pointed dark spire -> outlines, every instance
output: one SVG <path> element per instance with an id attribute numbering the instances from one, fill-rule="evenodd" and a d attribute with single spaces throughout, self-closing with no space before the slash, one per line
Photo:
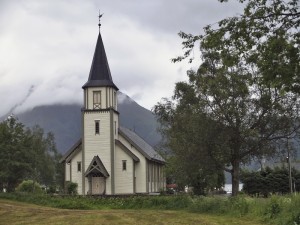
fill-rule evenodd
<path id="1" fill-rule="evenodd" d="M 88 81 L 84 84 L 82 88 L 93 87 L 105 87 L 103 86 L 113 87 L 118 90 L 117 86 L 114 84 L 111 75 L 106 55 L 101 35 L 100 30 L 100 26 L 101 26 L 100 22 L 100 18 L 101 18 L 103 14 L 101 16 L 99 13 L 99 32 L 96 46 L 90 71 Z"/>

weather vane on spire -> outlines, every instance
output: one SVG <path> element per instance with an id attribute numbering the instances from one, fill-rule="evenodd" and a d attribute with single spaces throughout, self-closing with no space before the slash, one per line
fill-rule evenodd
<path id="1" fill-rule="evenodd" d="M 100 20 L 104 13 L 102 14 L 100 14 L 100 9 L 99 11 L 99 17 L 98 15 L 99 19 L 99 25 L 98 23 L 99 28 L 99 32 L 100 31 L 100 27 L 101 25 Z"/>

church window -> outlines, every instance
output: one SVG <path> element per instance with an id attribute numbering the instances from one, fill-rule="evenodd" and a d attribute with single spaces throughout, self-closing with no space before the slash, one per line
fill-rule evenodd
<path id="1" fill-rule="evenodd" d="M 81 162 L 77 162 L 77 172 L 81 172 Z"/>
<path id="2" fill-rule="evenodd" d="M 96 109 L 100 109 L 101 107 L 101 91 L 94 91 L 93 94 L 93 108 Z"/>
<path id="3" fill-rule="evenodd" d="M 100 122 L 101 121 L 97 120 L 95 122 L 95 134 L 100 134 Z"/>
<path id="4" fill-rule="evenodd" d="M 116 110 L 116 92 L 113 92 L 113 106 Z"/>
<path id="5" fill-rule="evenodd" d="M 115 136 L 117 133 L 117 125 L 115 120 L 114 124 L 115 132 Z"/>
<path id="6" fill-rule="evenodd" d="M 122 170 L 125 171 L 126 171 L 127 167 L 126 169 L 127 164 L 126 166 L 126 160 L 122 160 Z"/>

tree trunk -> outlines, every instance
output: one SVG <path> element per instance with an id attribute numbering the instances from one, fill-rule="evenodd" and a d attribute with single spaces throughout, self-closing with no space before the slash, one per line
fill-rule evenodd
<path id="1" fill-rule="evenodd" d="M 235 159 L 232 164 L 232 171 L 231 176 L 232 174 L 232 196 L 237 196 L 239 191 L 239 180 L 240 168 L 240 164 L 239 160 Z"/>

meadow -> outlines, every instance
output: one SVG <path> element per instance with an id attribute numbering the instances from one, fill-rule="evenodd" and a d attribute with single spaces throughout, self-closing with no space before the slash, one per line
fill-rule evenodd
<path id="1" fill-rule="evenodd" d="M 123 198 L 116 197 L 112 198 L 99 198 L 71 196 L 34 195 L 18 193 L 10 194 L 0 193 L 0 224 L 208 224 L 247 224 L 251 225 L 262 224 L 300 225 L 300 195 L 284 196 L 273 196 L 269 198 L 251 198 L 247 196 L 232 197 L 218 196 L 210 197 L 188 196 L 135 196 Z"/>

